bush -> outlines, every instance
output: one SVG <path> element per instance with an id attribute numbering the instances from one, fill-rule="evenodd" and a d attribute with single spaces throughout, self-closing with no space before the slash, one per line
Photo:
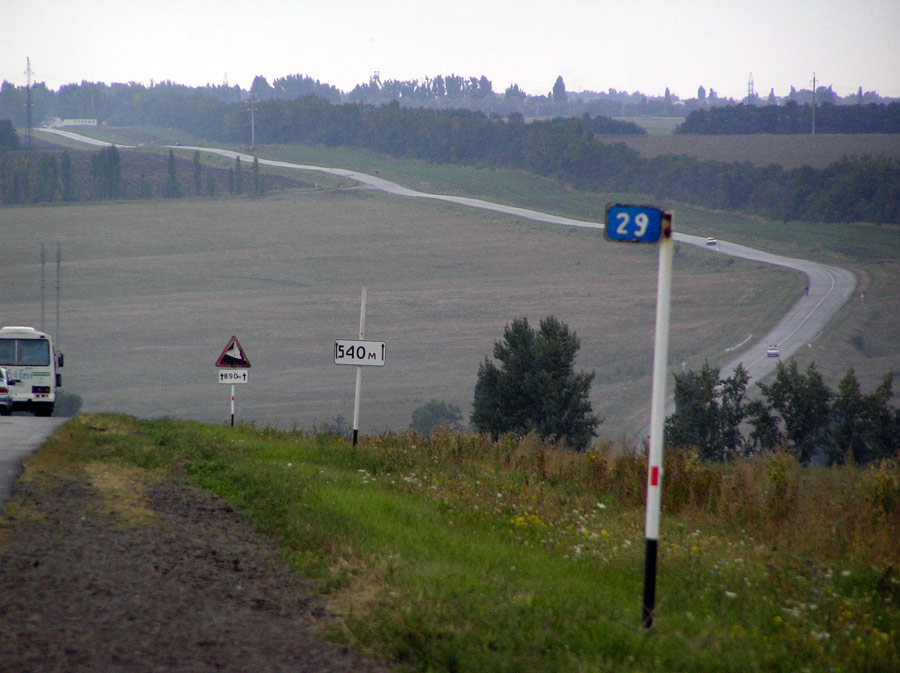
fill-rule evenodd
<path id="1" fill-rule="evenodd" d="M 439 428 L 446 428 L 452 430 L 460 430 L 462 417 L 459 407 L 446 402 L 435 399 L 431 399 L 428 403 L 419 407 L 413 411 L 410 429 L 426 437 Z"/>

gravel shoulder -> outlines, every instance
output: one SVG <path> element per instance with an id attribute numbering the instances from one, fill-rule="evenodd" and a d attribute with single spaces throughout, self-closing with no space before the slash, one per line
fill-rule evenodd
<path id="1" fill-rule="evenodd" d="M 313 626 L 329 619 L 324 599 L 277 562 L 273 548 L 260 540 L 245 521 L 220 499 L 190 485 L 166 480 L 143 484 L 118 471 L 90 471 L 90 466 L 19 481 L 0 519 L 0 672 L 123 671 L 256 671 L 388 671 L 384 665 L 323 639 Z"/>

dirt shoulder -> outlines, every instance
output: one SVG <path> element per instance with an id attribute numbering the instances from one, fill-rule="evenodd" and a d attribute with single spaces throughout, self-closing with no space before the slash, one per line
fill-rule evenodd
<path id="1" fill-rule="evenodd" d="M 165 480 L 142 484 L 122 472 L 72 468 L 47 478 L 20 480 L 0 519 L 0 671 L 30 672 L 81 671 L 310 671 L 387 671 L 386 667 L 318 637 L 310 625 L 327 618 L 324 600 L 277 562 L 272 547 L 260 541 L 246 522 L 221 500 L 192 486 Z"/>

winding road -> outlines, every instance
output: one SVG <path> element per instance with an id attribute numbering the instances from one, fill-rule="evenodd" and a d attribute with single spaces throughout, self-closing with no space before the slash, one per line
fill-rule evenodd
<path id="1" fill-rule="evenodd" d="M 712 254 L 722 254 L 782 267 L 803 273 L 806 277 L 808 290 L 768 332 L 735 355 L 720 371 L 729 373 L 741 362 L 747 371 L 751 382 L 761 380 L 774 371 L 778 359 L 766 356 L 768 345 L 777 345 L 782 356 L 788 357 L 815 340 L 828 323 L 852 295 L 856 286 L 856 278 L 850 271 L 808 260 L 778 255 L 735 243 L 719 240 L 716 246 L 708 246 L 705 237 L 675 233 L 676 242 L 698 247 Z M 347 169 L 326 167 L 259 158 L 261 165 L 293 170 L 321 172 L 346 178 L 371 188 L 403 197 L 435 200 L 512 215 L 520 218 L 564 226 L 603 229 L 603 224 L 563 217 L 528 209 L 488 202 L 480 199 L 420 192 L 376 176 Z M 250 163 L 256 157 L 245 153 L 215 148 L 191 146 L 168 146 L 175 150 L 200 151 Z M 44 131 L 93 146 L 107 146 L 111 143 L 59 129 L 45 127 Z M 666 409 L 667 416 L 674 410 L 671 402 Z"/>

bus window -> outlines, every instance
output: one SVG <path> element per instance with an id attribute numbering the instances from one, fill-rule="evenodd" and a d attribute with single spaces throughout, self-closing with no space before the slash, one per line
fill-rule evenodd
<path id="1" fill-rule="evenodd" d="M 49 342 L 45 340 L 21 339 L 18 342 L 18 360 L 17 364 L 27 366 L 50 366 L 50 357 Z"/>
<path id="2" fill-rule="evenodd" d="M 15 351 L 16 339 L 0 339 L 0 365 L 8 365 L 15 364 Z"/>

